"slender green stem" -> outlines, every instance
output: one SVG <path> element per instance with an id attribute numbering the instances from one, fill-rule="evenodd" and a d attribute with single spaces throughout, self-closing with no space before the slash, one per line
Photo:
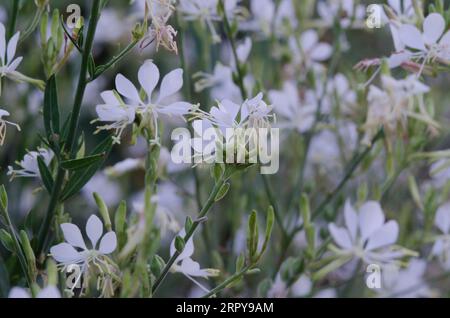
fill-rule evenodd
<path id="1" fill-rule="evenodd" d="M 83 51 L 80 73 L 71 117 L 70 116 L 69 131 L 66 143 L 66 147 L 72 158 L 76 151 L 76 137 L 81 107 L 87 82 L 87 76 L 89 60 L 91 56 L 91 52 L 93 47 L 94 39 L 100 13 L 100 8 L 101 0 L 93 0 L 92 5 L 91 13 L 86 41 Z"/>
<path id="2" fill-rule="evenodd" d="M 119 62 L 121 60 L 136 47 L 137 44 L 139 43 L 140 39 L 135 39 L 122 50 L 119 54 L 115 56 L 106 64 L 102 66 L 97 70 L 96 71 L 94 75 L 87 80 L 87 83 L 94 81 L 96 79 L 109 69 Z"/>
<path id="3" fill-rule="evenodd" d="M 12 10 L 10 18 L 7 36 L 9 40 L 12 36 L 13 36 L 15 32 L 18 14 L 19 8 L 19 0 L 11 0 L 13 1 Z"/>
<path id="4" fill-rule="evenodd" d="M 191 238 L 198 227 L 204 220 L 214 203 L 217 195 L 227 179 L 226 171 L 223 174 L 216 183 L 207 200 L 200 212 L 197 219 L 193 224 L 183 239 L 186 242 Z M 176 251 L 171 257 L 158 277 L 153 285 L 152 293 L 155 293 L 167 275 L 173 265 L 182 252 L 183 251 Z"/>
<path id="5" fill-rule="evenodd" d="M 247 93 L 245 89 L 244 82 L 244 75 L 237 53 L 237 48 L 235 39 L 232 33 L 231 27 L 225 8 L 223 0 L 219 0 L 219 5 L 223 13 L 223 20 L 224 24 L 225 32 L 230 42 L 233 56 L 235 61 L 236 67 L 238 86 L 241 92 L 243 100 L 247 100 Z"/>
<path id="6" fill-rule="evenodd" d="M 266 175 L 262 175 L 262 177 L 266 193 L 267 193 L 270 204 L 272 205 L 277 223 L 279 226 L 282 233 L 282 235 L 283 241 L 288 239 L 289 235 L 283 223 L 283 221 L 279 211 L 279 207 L 272 190 L 267 176 Z"/>
<path id="7" fill-rule="evenodd" d="M 64 149 L 72 159 L 76 153 L 76 135 L 81 107 L 87 82 L 87 73 L 89 60 L 93 46 L 94 39 L 100 12 L 100 8 L 101 0 L 93 0 L 88 30 L 82 57 L 82 60 L 79 79 L 69 124 L 68 136 L 65 142 Z M 38 252 L 42 252 L 46 245 L 49 234 L 50 225 L 59 202 L 59 197 L 62 190 L 66 172 L 62 167 L 59 166 L 52 191 L 49 205 L 46 213 L 45 218 L 40 230 Z"/>

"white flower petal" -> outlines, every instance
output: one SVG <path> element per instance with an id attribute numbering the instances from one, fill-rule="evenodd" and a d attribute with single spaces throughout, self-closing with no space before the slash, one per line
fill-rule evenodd
<path id="1" fill-rule="evenodd" d="M 334 223 L 330 223 L 328 227 L 331 235 L 336 243 L 342 248 L 347 249 L 351 249 L 352 247 L 352 243 L 351 239 L 347 230 L 342 228 L 337 227 Z"/>
<path id="2" fill-rule="evenodd" d="M 129 80 L 121 74 L 116 75 L 116 88 L 117 90 L 121 95 L 126 97 L 134 102 L 139 103 L 141 102 L 138 91 L 131 81 Z"/>
<path id="3" fill-rule="evenodd" d="M 318 36 L 316 31 L 314 30 L 308 30 L 304 32 L 303 32 L 300 38 L 300 43 L 304 52 L 307 52 L 311 50 L 318 42 Z"/>
<path id="4" fill-rule="evenodd" d="M 23 288 L 17 287 L 15 287 L 10 290 L 10 292 L 8 298 L 16 299 L 27 298 L 31 298 L 31 297 L 28 291 Z M 1 27 L 1 22 L 0 25 Z M 0 35 L 1 37 L 1 33 Z"/>
<path id="5" fill-rule="evenodd" d="M 117 238 L 115 232 L 111 231 L 111 232 L 106 233 L 103 237 L 100 242 L 99 250 L 102 254 L 106 255 L 111 253 L 116 249 L 117 245 Z"/>
<path id="6" fill-rule="evenodd" d="M 101 93 L 101 96 L 105 103 L 106 104 L 114 106 L 120 105 L 121 104 L 114 92 L 115 91 L 110 90 L 109 91 L 105 91 Z"/>
<path id="7" fill-rule="evenodd" d="M 103 224 L 101 220 L 95 215 L 92 215 L 88 220 L 86 226 L 86 232 L 92 244 L 92 248 L 95 249 L 98 241 L 102 235 L 103 233 Z"/>
<path id="8" fill-rule="evenodd" d="M 344 213 L 345 223 L 348 230 L 351 238 L 353 242 L 356 240 L 358 223 L 358 219 L 357 214 L 352 205 L 349 199 L 345 202 Z"/>
<path id="9" fill-rule="evenodd" d="M 194 277 L 202 277 L 207 278 L 208 274 L 206 270 L 202 270 L 199 263 L 194 261 L 190 258 L 184 258 L 179 269 L 186 275 L 188 275 Z"/>
<path id="10" fill-rule="evenodd" d="M 138 76 L 139 82 L 142 87 L 146 93 L 148 100 L 151 100 L 151 97 L 154 90 L 158 83 L 160 76 L 159 70 L 157 66 L 150 60 L 147 60 L 140 68 L 138 74 Z"/>
<path id="11" fill-rule="evenodd" d="M 428 15 L 423 24 L 424 34 L 423 33 L 425 43 L 429 45 L 435 44 L 440 38 L 444 32 L 446 24 L 444 19 L 440 14 L 436 13 L 431 13 L 433 14 Z"/>
<path id="12" fill-rule="evenodd" d="M 185 102 L 176 102 L 167 106 L 159 107 L 157 112 L 169 115 L 181 116 L 187 114 L 192 108 L 192 104 Z"/>
<path id="13" fill-rule="evenodd" d="M 396 242 L 398 237 L 399 229 L 398 225 L 396 221 L 389 221 L 384 225 L 373 233 L 368 239 L 367 244 L 365 248 L 367 250 L 371 250 L 391 245 Z"/>
<path id="14" fill-rule="evenodd" d="M 47 286 L 47 287 L 43 289 L 38 293 L 37 298 L 61 298 L 61 295 L 58 289 L 54 286 Z"/>
<path id="15" fill-rule="evenodd" d="M 445 46 L 450 47 L 450 31 L 446 32 L 445 34 L 442 38 L 440 42 L 440 44 Z"/>
<path id="16" fill-rule="evenodd" d="M 445 234 L 449 234 L 450 228 L 450 202 L 439 207 L 436 213 L 435 220 L 435 225 Z"/>
<path id="17" fill-rule="evenodd" d="M 314 47 L 310 54 L 312 59 L 316 61 L 324 61 L 330 58 L 332 54 L 333 49 L 331 45 L 327 43 L 319 43 L 318 45 Z"/>
<path id="18" fill-rule="evenodd" d="M 161 102 L 166 98 L 173 95 L 181 89 L 183 85 L 183 70 L 181 69 L 176 69 L 166 75 L 163 79 L 161 84 L 160 93 L 157 103 Z"/>
<path id="19" fill-rule="evenodd" d="M 423 41 L 422 35 L 419 30 L 415 27 L 411 25 L 402 25 L 399 30 L 400 40 L 408 47 L 423 51 L 426 51 L 424 40 Z"/>
<path id="20" fill-rule="evenodd" d="M 9 64 L 13 59 L 15 55 L 18 41 L 20 36 L 20 32 L 18 32 L 9 40 L 7 48 L 7 53 L 6 60 L 9 62 L 6 64 Z"/>
<path id="21" fill-rule="evenodd" d="M 80 229 L 76 225 L 69 223 L 65 223 L 60 225 L 61 228 L 63 232 L 64 237 L 67 243 L 71 244 L 72 246 L 81 248 L 86 250 L 87 249 L 83 238 Z"/>
<path id="22" fill-rule="evenodd" d="M 8 72 L 14 72 L 17 68 L 23 59 L 23 57 L 19 57 L 15 59 L 11 62 L 9 64 L 7 68 Z"/>
<path id="23" fill-rule="evenodd" d="M 383 212 L 379 203 L 375 201 L 368 201 L 362 205 L 360 209 L 359 220 L 359 226 L 362 240 L 364 241 L 384 224 L 385 217 Z"/>
<path id="24" fill-rule="evenodd" d="M 5 52 L 6 54 L 6 31 L 4 26 L 0 21 L 0 59 L 3 65 L 6 65 Z"/>
<path id="25" fill-rule="evenodd" d="M 57 262 L 65 264 L 76 264 L 80 262 L 83 258 L 81 254 L 82 253 L 77 252 L 73 246 L 67 243 L 60 243 L 60 244 L 53 246 L 50 250 L 50 252 L 53 257 Z"/>

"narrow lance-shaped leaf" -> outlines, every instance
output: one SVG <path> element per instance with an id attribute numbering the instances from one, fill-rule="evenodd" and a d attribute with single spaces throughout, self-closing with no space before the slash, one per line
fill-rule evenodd
<path id="1" fill-rule="evenodd" d="M 57 94 L 56 79 L 55 75 L 52 75 L 47 82 L 44 97 L 44 107 L 43 112 L 44 120 L 44 124 L 47 136 L 51 136 L 53 134 L 60 134 L 60 128 L 59 117 L 60 119 L 59 110 L 58 99 Z"/>
<path id="2" fill-rule="evenodd" d="M 61 195 L 61 199 L 63 202 L 81 190 L 86 183 L 88 182 L 101 166 L 105 160 L 101 160 L 85 169 L 75 171 L 69 180 Z M 99 154 L 103 154 L 103 159 L 108 156 L 104 154 L 108 154 L 112 147 L 112 139 L 109 135 L 105 140 L 96 147 L 90 156 L 94 156 Z"/>
<path id="3" fill-rule="evenodd" d="M 61 167 L 67 170 L 74 171 L 84 169 L 96 164 L 101 161 L 105 158 L 106 153 L 100 153 L 100 154 L 89 156 L 84 158 L 68 160 L 61 162 Z"/>
<path id="4" fill-rule="evenodd" d="M 54 181 L 52 175 L 41 156 L 37 157 L 38 166 L 42 181 L 48 193 L 52 193 L 53 185 Z"/>

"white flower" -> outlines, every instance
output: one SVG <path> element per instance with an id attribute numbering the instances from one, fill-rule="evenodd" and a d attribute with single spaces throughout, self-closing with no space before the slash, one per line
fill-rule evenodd
<path id="1" fill-rule="evenodd" d="M 213 74 L 209 74 L 204 72 L 200 72 L 196 73 L 193 77 L 197 80 L 195 83 L 195 88 L 196 92 L 200 92 L 208 88 L 212 88 L 210 94 L 212 99 L 217 100 L 221 100 L 229 98 L 233 100 L 237 100 L 241 99 L 241 93 L 239 87 L 234 83 L 233 78 L 233 71 L 231 67 L 220 64 L 222 63 L 217 63 L 213 70 Z"/>
<path id="2" fill-rule="evenodd" d="M 415 53 L 411 56 L 424 60 L 424 64 L 430 61 L 433 61 L 437 59 L 441 61 L 450 61 L 450 30 L 444 34 L 446 28 L 446 23 L 444 18 L 439 13 L 433 13 L 428 15 L 423 24 L 423 32 L 419 31 L 415 26 L 408 24 L 402 25 L 399 30 L 399 37 L 401 41 L 405 46 L 419 51 L 418 53 Z"/>
<path id="3" fill-rule="evenodd" d="M 252 98 L 247 100 L 241 105 L 235 103 L 227 99 L 218 102 L 218 106 L 213 106 L 208 114 L 199 110 L 199 116 L 207 121 L 212 125 L 218 128 L 225 134 L 227 128 L 261 128 L 269 126 L 270 111 L 273 109 L 265 103 L 263 99 L 263 94 L 260 93 Z"/>
<path id="4" fill-rule="evenodd" d="M 146 95 L 146 99 L 142 99 L 138 91 L 131 81 L 121 74 L 116 75 L 116 87 L 118 94 L 113 91 L 107 91 L 101 94 L 106 104 L 98 105 L 96 109 L 100 121 L 113 122 L 109 125 L 98 127 L 99 130 L 107 130 L 112 129 L 116 130 L 117 137 L 116 141 L 117 143 L 122 132 L 126 126 L 133 122 L 137 113 L 145 117 L 150 115 L 149 119 L 154 121 L 155 131 L 158 131 L 158 125 L 157 120 L 160 114 L 172 116 L 182 116 L 188 113 L 192 107 L 191 103 L 183 102 L 168 102 L 168 99 L 178 92 L 179 92 L 183 85 L 183 69 L 177 69 L 166 75 L 162 80 L 158 98 L 154 98 L 153 93 L 159 81 L 160 77 L 159 69 L 151 60 L 147 60 L 140 68 L 138 74 L 139 83 Z M 121 96 L 127 99 L 124 101 Z"/>
<path id="5" fill-rule="evenodd" d="M 336 100 L 336 104 L 340 105 L 340 111 L 344 113 L 348 113 L 352 111 L 356 107 L 357 101 L 357 95 L 355 91 L 351 89 L 348 79 L 342 74 L 338 74 L 328 83 L 327 92 L 332 100 Z"/>
<path id="6" fill-rule="evenodd" d="M 438 236 L 431 251 L 431 255 L 438 257 L 440 261 L 447 270 L 450 269 L 450 202 L 447 202 L 439 207 L 436 213 L 435 220 L 435 225 L 442 233 L 442 235 Z"/>
<path id="7" fill-rule="evenodd" d="M 269 92 L 269 98 L 274 107 L 274 111 L 282 117 L 282 121 L 277 125 L 281 128 L 296 129 L 298 132 L 303 133 L 311 129 L 315 119 L 315 115 L 317 107 L 315 103 L 308 103 L 312 100 L 301 100 L 296 85 L 291 82 L 285 82 L 281 91 L 273 90 Z"/>
<path id="8" fill-rule="evenodd" d="M 9 124 L 15 126 L 20 132 L 20 128 L 19 125 L 16 124 L 8 121 L 3 118 L 4 117 L 10 116 L 9 112 L 5 110 L 1 109 L 0 110 L 0 145 L 1 147 L 4 143 L 4 142 L 6 135 L 6 124 Z"/>
<path id="9" fill-rule="evenodd" d="M 184 275 L 193 282 L 206 292 L 210 292 L 204 286 L 194 279 L 194 277 L 199 277 L 207 279 L 210 277 L 217 276 L 219 271 L 212 269 L 201 269 L 200 264 L 196 262 L 191 258 L 194 253 L 194 247 L 193 238 L 191 237 L 185 244 L 183 252 L 179 255 L 171 268 L 171 271 L 182 273 Z M 170 251 L 170 255 L 173 256 L 176 252 L 175 243 L 175 239 L 171 242 Z M 187 234 L 183 228 L 177 235 L 183 238 Z"/>
<path id="10" fill-rule="evenodd" d="M 317 32 L 314 30 L 307 30 L 301 34 L 299 41 L 291 36 L 289 43 L 293 56 L 295 64 L 301 64 L 306 67 L 310 68 L 314 62 L 322 62 L 328 59 L 332 56 L 332 47 L 329 43 L 319 42 L 319 38 Z"/>
<path id="11" fill-rule="evenodd" d="M 217 11 L 218 7 L 218 0 L 180 0 L 179 4 L 178 9 L 183 15 L 185 19 L 189 21 L 197 20 L 207 25 L 212 35 L 214 43 L 220 42 L 220 37 L 216 31 L 214 25 L 214 21 L 220 21 L 221 19 Z M 224 0 L 225 11 L 228 19 L 231 21 L 238 12 L 238 4 L 240 0 Z"/>
<path id="12" fill-rule="evenodd" d="M 64 223 L 60 225 L 62 231 L 66 242 L 53 246 L 50 250 L 52 257 L 63 267 L 76 264 L 80 265 L 83 272 L 87 270 L 90 263 L 97 264 L 105 264 L 104 256 L 113 253 L 117 246 L 117 240 L 115 232 L 111 231 L 107 233 L 103 236 L 103 223 L 97 216 L 93 215 L 88 219 L 86 226 L 86 233 L 91 243 L 91 248 L 87 247 L 80 230 L 76 225 L 69 223 Z"/>
<path id="13" fill-rule="evenodd" d="M 383 267 L 381 273 L 382 283 L 380 289 L 374 289 L 380 297 L 397 297 L 404 298 L 429 297 L 431 296 L 431 292 L 424 279 L 424 277 L 426 270 L 426 262 L 422 260 L 413 259 L 406 268 L 402 269 L 395 265 Z"/>
<path id="14" fill-rule="evenodd" d="M 424 102 L 422 96 L 430 91 L 429 87 L 419 81 L 416 76 L 412 75 L 402 80 L 397 80 L 389 76 L 382 76 L 381 79 L 383 90 L 373 86 L 370 87 L 368 97 L 369 108 L 365 127 L 366 133 L 362 143 L 370 144 L 370 140 L 382 125 L 389 132 L 394 132 L 399 123 L 405 127 L 408 117 L 424 122 L 431 128 L 439 128 L 439 124 L 435 122 L 425 108 Z"/>
<path id="15" fill-rule="evenodd" d="M 395 15 L 395 19 L 389 18 L 385 13 L 384 20 L 389 22 L 389 25 L 394 43 L 395 48 L 397 52 L 404 51 L 405 47 L 404 43 L 400 40 L 399 30 L 402 24 L 402 23 L 409 22 L 413 23 L 415 19 L 415 13 L 413 5 L 411 0 L 388 0 L 388 4 L 392 9 Z"/>
<path id="16" fill-rule="evenodd" d="M 293 6 L 292 0 L 283 0 L 276 6 L 273 0 L 250 0 L 250 7 L 252 18 L 250 21 L 246 21 L 240 24 L 241 29 L 261 33 L 266 36 L 272 35 L 272 31 L 276 36 L 280 37 L 288 33 L 292 29 L 296 29 L 298 25 L 295 9 Z"/>
<path id="17" fill-rule="evenodd" d="M 40 290 L 36 296 L 36 298 L 61 298 L 61 295 L 58 289 L 54 286 L 48 286 Z M 12 288 L 9 294 L 8 298 L 32 298 L 30 294 L 26 289 L 18 287 L 13 287 L 15 288 Z"/>
<path id="18" fill-rule="evenodd" d="M 46 166 L 48 166 L 52 160 L 54 155 L 52 151 L 42 148 L 37 151 L 30 152 L 25 155 L 23 160 L 19 162 L 16 162 L 21 169 L 16 170 L 11 166 L 8 167 L 8 171 L 7 175 L 11 176 L 12 178 L 19 177 L 40 177 L 38 162 L 38 157 L 42 158 Z"/>
<path id="19" fill-rule="evenodd" d="M 361 25 L 364 20 L 365 16 L 365 9 L 363 5 L 355 4 L 355 0 L 328 0 L 326 1 L 319 1 L 317 6 L 317 10 L 325 25 L 331 27 L 334 23 L 336 17 L 339 17 L 339 21 L 342 28 L 348 28 L 353 26 L 357 26 Z"/>
<path id="20" fill-rule="evenodd" d="M 360 259 L 367 264 L 389 264 L 406 255 L 406 251 L 401 248 L 394 245 L 397 240 L 399 232 L 398 222 L 392 220 L 385 223 L 385 217 L 383 212 L 379 203 L 375 201 L 369 201 L 363 204 L 359 209 L 359 213 L 357 213 L 349 201 L 347 201 L 344 210 L 345 228 L 338 227 L 333 223 L 329 224 L 328 228 L 333 239 L 336 244 L 335 253 L 345 258 L 349 261 L 354 258 Z"/>
<path id="21" fill-rule="evenodd" d="M 17 78 L 18 73 L 15 71 L 21 62 L 23 58 L 21 57 L 14 59 L 18 42 L 20 36 L 20 32 L 17 32 L 9 41 L 7 45 L 6 40 L 6 33 L 5 26 L 0 22 L 0 78 L 4 77 L 4 76 L 8 77 Z"/>

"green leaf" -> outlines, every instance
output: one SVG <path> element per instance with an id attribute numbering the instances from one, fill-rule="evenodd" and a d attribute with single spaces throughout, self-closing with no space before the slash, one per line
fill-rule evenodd
<path id="1" fill-rule="evenodd" d="M 59 117 L 60 119 L 59 110 L 57 92 L 56 79 L 55 75 L 52 75 L 47 82 L 44 97 L 44 107 L 43 112 L 45 129 L 48 137 L 54 134 L 60 134 L 60 128 Z"/>
<path id="2" fill-rule="evenodd" d="M 102 217 L 103 221 L 104 221 L 105 227 L 107 230 L 108 231 L 112 231 L 112 224 L 110 218 L 108 209 L 106 204 L 99 194 L 95 192 L 94 191 L 93 197 L 94 195 L 94 199 L 99 209 L 99 212 Z"/>
<path id="3" fill-rule="evenodd" d="M 260 253 L 259 251 L 258 261 L 267 248 L 268 244 L 270 240 L 271 235 L 273 228 L 275 217 L 274 209 L 271 205 L 268 210 L 266 225 L 265 235 L 265 239 L 262 247 Z"/>
<path id="4" fill-rule="evenodd" d="M 84 186 L 92 177 L 103 164 L 104 160 L 101 160 L 85 169 L 75 171 L 71 176 L 61 195 L 61 200 L 64 201 L 79 192 Z M 112 139 L 109 135 L 105 140 L 96 147 L 90 156 L 93 156 L 104 153 L 109 153 L 112 147 Z M 103 155 L 103 159 L 108 156 Z"/>
<path id="5" fill-rule="evenodd" d="M 214 199 L 216 203 L 217 202 L 221 200 L 225 197 L 228 192 L 230 188 L 230 183 L 224 183 L 221 188 Z"/>
<path id="6" fill-rule="evenodd" d="M 0 229 L 0 240 L 5 248 L 9 251 L 12 252 L 14 252 L 13 240 L 11 236 L 6 230 L 2 229 Z"/>
<path id="7" fill-rule="evenodd" d="M 54 181 L 52 175 L 41 156 L 38 156 L 37 159 L 39 171 L 45 188 L 46 188 L 47 192 L 50 193 L 52 192 L 53 186 Z"/>
<path id="8" fill-rule="evenodd" d="M 85 157 L 84 158 L 68 160 L 61 162 L 61 167 L 67 170 L 74 171 L 84 169 L 96 164 L 99 162 L 103 161 L 106 155 L 105 151 L 102 153 Z"/>
<path id="9" fill-rule="evenodd" d="M 253 261 L 257 251 L 258 238 L 259 238 L 258 232 L 257 217 L 257 213 L 256 211 L 252 211 L 248 221 L 247 243 L 247 247 L 249 258 L 252 262 Z"/>
<path id="10" fill-rule="evenodd" d="M 8 196 L 5 188 L 4 185 L 1 185 L 0 188 L 0 203 L 4 213 L 5 212 L 6 212 L 8 208 Z"/>

